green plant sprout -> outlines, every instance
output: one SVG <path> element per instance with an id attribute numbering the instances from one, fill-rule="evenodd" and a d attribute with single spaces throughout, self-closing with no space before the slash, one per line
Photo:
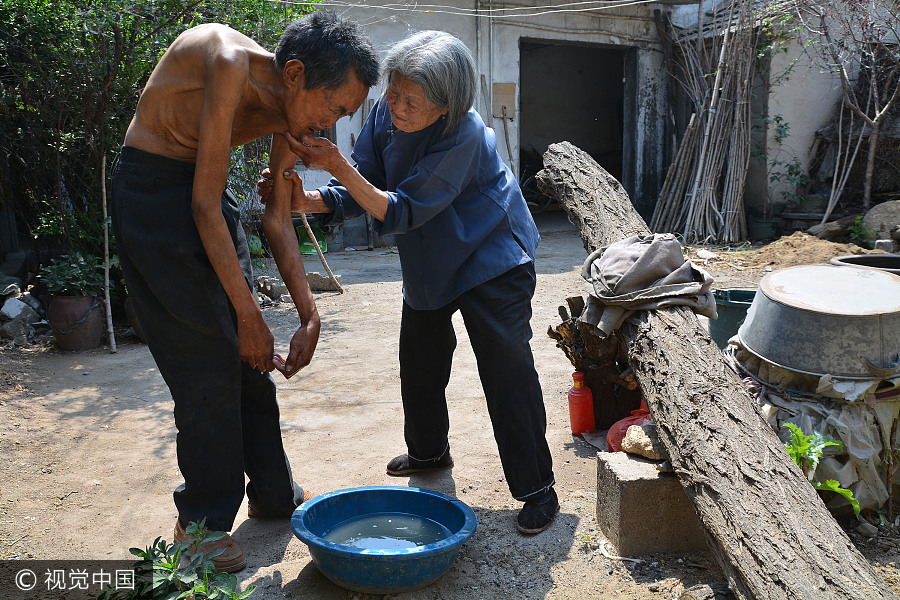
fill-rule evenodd
<path id="1" fill-rule="evenodd" d="M 251 233 L 247 235 L 247 240 L 250 252 L 253 257 L 255 257 L 252 261 L 253 266 L 257 268 L 261 268 L 266 265 L 264 259 L 266 252 L 260 236 Z"/>
<path id="2" fill-rule="evenodd" d="M 850 237 L 853 242 L 860 246 L 865 246 L 874 238 L 876 233 L 866 228 L 864 222 L 864 217 L 861 215 L 857 215 L 854 220 L 854 223 L 848 227 L 848 232 Z"/>
<path id="3" fill-rule="evenodd" d="M 591 550 L 598 547 L 598 542 L 595 538 L 598 532 L 594 531 L 589 532 L 579 532 L 576 534 L 579 539 L 582 545 L 582 550 Z"/>
<path id="4" fill-rule="evenodd" d="M 782 426 L 790 428 L 792 432 L 790 442 L 785 445 L 786 450 L 796 464 L 801 467 L 804 474 L 816 490 L 833 492 L 839 494 L 847 499 L 853 508 L 855 514 L 860 514 L 860 506 L 850 490 L 841 487 L 837 480 L 828 480 L 824 482 L 816 482 L 812 481 L 816 469 L 826 447 L 833 446 L 839 451 L 843 449 L 843 443 L 819 432 L 815 432 L 810 436 L 805 435 L 800 428 L 791 423 L 786 423 Z"/>
<path id="5" fill-rule="evenodd" d="M 217 573 L 212 558 L 221 553 L 222 549 L 205 554 L 199 550 L 202 543 L 219 539 L 226 534 L 219 532 L 212 533 L 207 530 L 204 519 L 199 522 L 191 522 L 185 530 L 188 540 L 169 545 L 158 536 L 147 549 L 131 548 L 130 553 L 141 558 L 135 565 L 135 589 L 121 590 L 106 590 L 98 596 L 98 600 L 143 600 L 147 598 L 157 598 L 165 600 L 246 600 L 257 588 L 252 585 L 242 592 L 237 590 L 238 583 L 235 575 L 228 573 Z"/>

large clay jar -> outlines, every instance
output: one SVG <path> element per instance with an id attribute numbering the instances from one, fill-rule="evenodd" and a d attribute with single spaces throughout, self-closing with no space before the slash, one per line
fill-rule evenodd
<path id="1" fill-rule="evenodd" d="M 132 299 L 129 295 L 125 300 L 124 304 L 127 320 L 134 330 L 136 335 L 142 342 L 146 343 L 146 339 L 144 331 L 140 323 L 135 309 L 133 303 Z"/>
<path id="2" fill-rule="evenodd" d="M 52 295 L 47 313 L 48 321 L 54 333 L 58 348 L 65 350 L 83 350 L 99 347 L 104 333 L 103 303 L 100 298 L 93 296 L 70 296 Z"/>

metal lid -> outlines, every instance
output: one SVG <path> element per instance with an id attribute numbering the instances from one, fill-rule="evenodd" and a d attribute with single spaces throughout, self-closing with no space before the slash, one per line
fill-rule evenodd
<path id="1" fill-rule="evenodd" d="M 900 313 L 900 276 L 876 269 L 826 265 L 805 265 L 781 269 L 768 274 L 761 279 L 759 289 L 770 299 L 788 306 L 823 314 L 854 316 L 867 316 Z"/>

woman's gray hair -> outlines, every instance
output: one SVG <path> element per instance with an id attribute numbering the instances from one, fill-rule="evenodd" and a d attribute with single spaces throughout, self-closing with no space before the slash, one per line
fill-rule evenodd
<path id="1" fill-rule="evenodd" d="M 398 73 L 418 84 L 422 87 L 427 100 L 439 108 L 448 108 L 443 132 L 445 136 L 455 131 L 466 114 L 474 103 L 476 88 L 475 62 L 469 49 L 457 38 L 447 33 L 438 31 L 423 31 L 410 36 L 392 46 L 385 57 L 383 72 L 385 84 L 389 85 L 392 74 Z"/>

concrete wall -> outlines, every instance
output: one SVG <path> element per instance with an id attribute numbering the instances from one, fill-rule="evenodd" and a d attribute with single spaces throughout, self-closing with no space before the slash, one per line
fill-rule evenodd
<path id="1" fill-rule="evenodd" d="M 457 0 L 448 0 L 445 8 L 433 8 L 427 11 L 413 5 L 403 6 L 378 3 L 358 4 L 337 12 L 363 24 L 382 56 L 390 44 L 415 31 L 430 29 L 446 31 L 458 37 L 472 49 L 484 84 L 475 105 L 487 124 L 497 131 L 498 152 L 518 176 L 521 172 L 521 111 L 519 107 L 522 82 L 520 45 L 522 41 L 601 48 L 622 52 L 625 80 L 622 85 L 625 95 L 622 109 L 624 129 L 621 133 L 622 181 L 639 210 L 647 217 L 651 213 L 664 175 L 665 86 L 666 80 L 653 17 L 653 9 L 669 10 L 664 4 L 648 4 L 635 7 L 586 11 L 562 11 L 548 2 L 498 3 Z M 494 83 L 515 84 L 515 115 L 506 121 L 506 131 L 502 118 L 494 118 L 491 108 Z M 348 155 L 363 118 L 361 111 L 350 119 L 342 119 L 337 126 L 337 144 Z M 365 243 L 365 226 L 363 218 L 345 225 L 338 238 L 329 243 L 333 248 Z M 328 182 L 326 173 L 310 171 L 303 174 L 305 186 L 311 189 Z M 567 115 L 548 106 L 545 112 L 549 121 L 565 119 Z M 588 103 L 601 95 L 597 90 L 587 90 L 584 95 Z M 547 131 L 542 143 L 562 142 Z M 369 98 L 376 98 L 382 90 L 373 88 Z M 597 111 L 610 110 L 599 101 Z M 546 147 L 536 149 L 542 154 Z"/>
<path id="2" fill-rule="evenodd" d="M 806 173 L 812 158 L 811 152 L 816 132 L 834 119 L 842 94 L 839 80 L 826 70 L 816 65 L 804 51 L 803 47 L 796 39 L 788 45 L 788 52 L 777 52 L 772 58 L 769 74 L 770 82 L 767 107 L 768 121 L 766 147 L 768 175 L 771 179 L 773 170 L 784 169 L 784 165 L 774 165 L 775 162 L 792 163 L 799 162 Z M 787 182 L 768 182 L 769 197 L 776 215 L 788 207 L 784 192 L 789 196 L 794 190 Z M 777 115 L 789 126 L 789 136 L 779 143 L 774 120 Z"/>

